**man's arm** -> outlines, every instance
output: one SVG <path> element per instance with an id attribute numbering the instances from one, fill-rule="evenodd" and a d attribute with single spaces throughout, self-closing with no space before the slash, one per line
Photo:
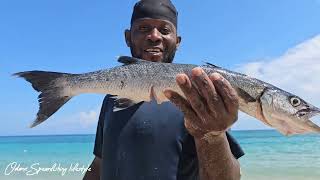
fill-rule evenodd
<path id="1" fill-rule="evenodd" d="M 83 176 L 83 180 L 100 180 L 100 174 L 101 164 L 101 160 L 100 158 L 96 156 L 92 162 L 89 168 L 90 168 L 90 171 L 87 171 L 84 177 Z"/>
<path id="2" fill-rule="evenodd" d="M 199 161 L 200 173 L 201 180 L 210 180 L 214 179 L 225 180 L 233 180 L 240 179 L 240 167 L 238 161 L 236 160 L 231 152 L 227 138 L 225 133 L 229 128 L 237 119 L 238 107 L 239 107 L 237 95 L 235 91 L 231 86 L 229 82 L 216 72 L 208 77 L 201 68 L 196 68 L 192 70 L 191 81 L 186 74 L 181 74 L 177 76 L 177 82 L 184 94 L 186 98 L 183 97 L 176 92 L 171 90 L 165 90 L 164 93 L 168 99 L 178 106 L 183 112 L 185 116 L 185 125 L 190 134 L 194 137 Z"/>
<path id="3" fill-rule="evenodd" d="M 225 133 L 214 137 L 210 137 L 207 139 L 195 139 L 198 157 L 200 172 L 200 176 L 201 180 L 236 180 L 240 179 L 240 163 L 236 160 L 231 152 Z"/>

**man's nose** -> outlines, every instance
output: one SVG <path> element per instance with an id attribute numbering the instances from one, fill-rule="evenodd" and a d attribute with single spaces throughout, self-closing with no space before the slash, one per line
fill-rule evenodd
<path id="1" fill-rule="evenodd" d="M 162 35 L 158 30 L 157 28 L 153 28 L 148 36 L 148 40 L 151 40 L 153 42 L 157 42 L 162 40 Z"/>

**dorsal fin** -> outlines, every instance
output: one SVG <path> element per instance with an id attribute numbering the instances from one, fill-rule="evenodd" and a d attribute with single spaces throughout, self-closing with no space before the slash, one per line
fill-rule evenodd
<path id="1" fill-rule="evenodd" d="M 140 63 L 144 63 L 149 62 L 151 61 L 148 61 L 137 58 L 126 56 L 121 56 L 118 58 L 118 62 L 123 63 L 125 65 Z"/>
<path id="2" fill-rule="evenodd" d="M 222 68 L 220 67 L 208 62 L 204 62 L 205 64 L 205 65 L 215 68 Z"/>

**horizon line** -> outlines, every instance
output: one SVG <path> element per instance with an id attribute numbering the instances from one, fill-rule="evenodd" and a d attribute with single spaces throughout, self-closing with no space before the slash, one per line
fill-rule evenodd
<path id="1" fill-rule="evenodd" d="M 0 137 L 26 137 L 43 136 L 76 136 L 93 135 L 97 135 L 94 133 L 80 133 L 78 134 L 33 134 L 17 135 L 0 135 Z M 231 131 L 277 131 L 273 129 L 246 129 L 248 130 L 244 129 L 236 129 L 232 130 L 231 128 Z"/>

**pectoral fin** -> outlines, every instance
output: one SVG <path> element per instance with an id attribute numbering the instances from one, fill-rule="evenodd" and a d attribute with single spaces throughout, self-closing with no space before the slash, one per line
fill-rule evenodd
<path id="1" fill-rule="evenodd" d="M 246 103 L 255 102 L 256 102 L 256 99 L 249 94 L 244 90 L 240 88 L 236 88 L 236 90 L 238 94 L 239 97 L 243 99 Z"/>
<path id="2" fill-rule="evenodd" d="M 130 99 L 126 98 L 119 98 L 118 96 L 114 96 L 109 99 L 112 99 L 114 101 L 113 112 L 115 112 L 125 109 L 134 105 L 138 103 L 139 102 L 136 102 Z"/>

